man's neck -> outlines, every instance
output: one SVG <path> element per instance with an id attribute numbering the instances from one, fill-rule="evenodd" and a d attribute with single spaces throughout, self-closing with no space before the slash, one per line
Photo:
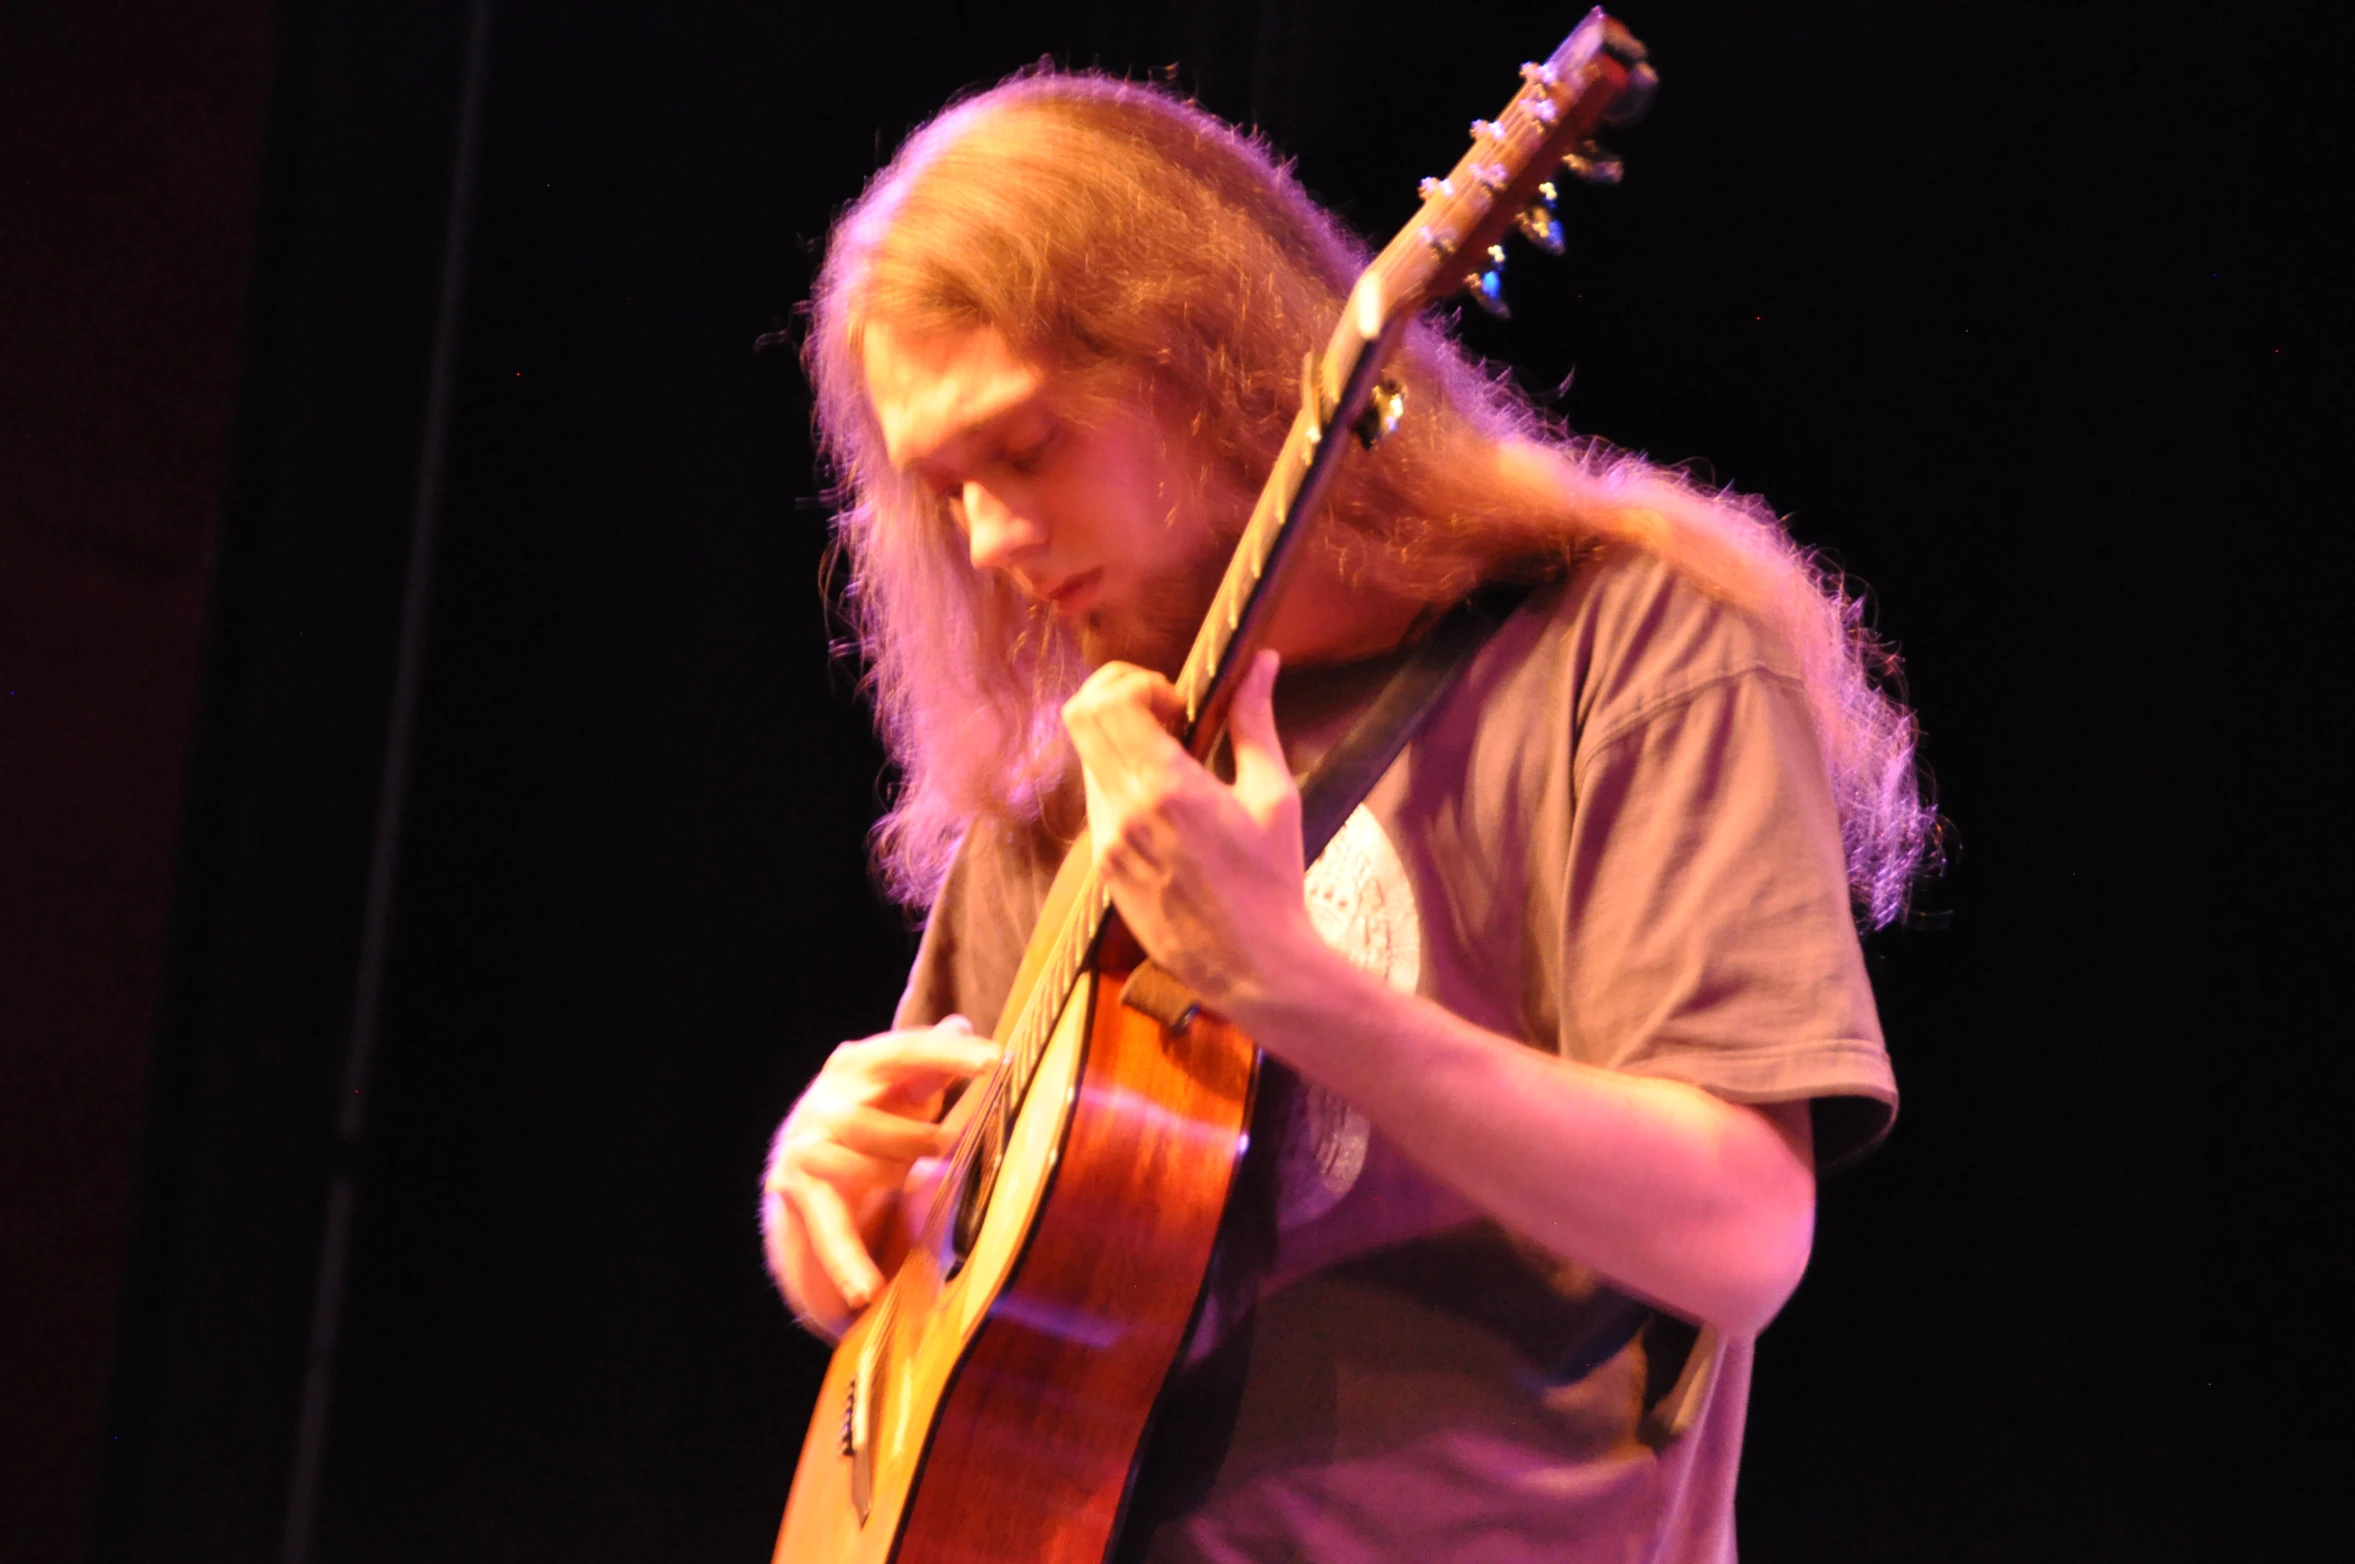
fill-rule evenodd
<path id="1" fill-rule="evenodd" d="M 1348 580 L 1323 557 L 1303 560 L 1279 607 L 1267 642 L 1288 665 L 1311 665 L 1352 661 L 1386 652 L 1410 638 L 1430 608 L 1423 601 L 1359 581 Z"/>

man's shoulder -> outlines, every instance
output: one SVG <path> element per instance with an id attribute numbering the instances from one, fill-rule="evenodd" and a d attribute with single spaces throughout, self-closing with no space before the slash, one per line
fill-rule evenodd
<path id="1" fill-rule="evenodd" d="M 976 905 L 998 912 L 1026 907 L 1035 912 L 1071 844 L 1037 819 L 987 814 L 969 822 L 952 861 L 951 869 L 931 909 L 932 915 L 957 914 Z"/>
<path id="2" fill-rule="evenodd" d="M 1702 689 L 1751 676 L 1798 683 L 1802 674 L 1796 658 L 1780 637 L 1658 555 L 1626 545 L 1612 544 L 1590 550 L 1567 575 L 1538 592 L 1523 611 L 1516 682 L 1540 679 L 1557 693 L 1582 733 L 1592 739 L 1688 699 Z"/>
<path id="3" fill-rule="evenodd" d="M 969 823 L 945 881 L 928 910 L 921 944 L 897 1013 L 899 1025 L 928 1024 L 952 1012 L 961 1013 L 985 1030 L 992 1029 L 1046 900 L 1066 845 L 1039 822 L 986 816 Z"/>

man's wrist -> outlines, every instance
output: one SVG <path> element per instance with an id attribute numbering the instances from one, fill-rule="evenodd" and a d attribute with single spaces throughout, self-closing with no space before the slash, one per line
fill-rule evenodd
<path id="1" fill-rule="evenodd" d="M 1266 952 L 1255 968 L 1252 982 L 1238 986 L 1219 1012 L 1253 1037 L 1261 1046 L 1297 1065 L 1313 1065 L 1310 1055 L 1322 1041 L 1349 1029 L 1345 1018 L 1366 999 L 1359 990 L 1373 979 L 1305 927 L 1300 936 Z"/>

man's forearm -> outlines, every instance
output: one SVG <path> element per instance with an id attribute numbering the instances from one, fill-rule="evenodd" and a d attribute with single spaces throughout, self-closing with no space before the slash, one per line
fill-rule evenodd
<path id="1" fill-rule="evenodd" d="M 1561 1059 L 1475 1026 L 1426 1000 L 1399 994 L 1321 947 L 1261 969 L 1283 975 L 1227 1002 L 1228 1014 L 1269 1050 L 1357 1107 L 1424 1169 L 1511 1229 L 1671 1311 L 1743 1336 L 1762 1330 L 1798 1283 L 1812 1242 L 1814 1180 L 1806 1104 L 1743 1107 L 1681 1082 L 1615 1073 Z"/>

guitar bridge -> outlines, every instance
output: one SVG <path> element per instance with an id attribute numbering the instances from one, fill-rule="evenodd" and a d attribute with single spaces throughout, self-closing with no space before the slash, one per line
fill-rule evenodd
<path id="1" fill-rule="evenodd" d="M 1150 961 L 1146 961 L 1132 972 L 1123 986 L 1120 1003 L 1157 1021 L 1172 1035 L 1183 1034 L 1201 1011 L 1200 1001 L 1187 986 Z"/>
<path id="2" fill-rule="evenodd" d="M 842 1453 L 851 1461 L 850 1490 L 853 1506 L 862 1527 L 867 1522 L 872 1508 L 874 1485 L 874 1398 L 881 1362 L 880 1342 L 890 1323 L 887 1317 L 872 1331 L 857 1370 L 852 1374 L 845 1399 L 841 1437 Z"/>

